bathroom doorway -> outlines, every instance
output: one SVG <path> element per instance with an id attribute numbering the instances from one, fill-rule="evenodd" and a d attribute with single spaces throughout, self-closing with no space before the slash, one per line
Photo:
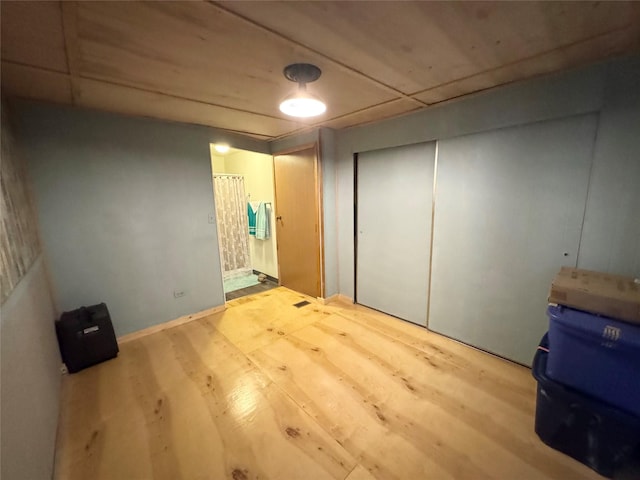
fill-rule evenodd
<path id="1" fill-rule="evenodd" d="M 218 151 L 212 143 L 211 150 L 212 179 L 216 209 L 216 217 L 225 294 L 227 301 L 247 295 L 258 293 L 278 286 L 278 257 L 275 227 L 275 198 L 273 174 L 273 159 L 270 155 L 230 148 L 225 152 Z"/>

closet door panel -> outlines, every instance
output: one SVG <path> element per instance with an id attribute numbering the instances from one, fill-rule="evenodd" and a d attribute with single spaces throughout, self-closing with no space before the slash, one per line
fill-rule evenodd
<path id="1" fill-rule="evenodd" d="M 356 302 L 420 325 L 426 325 L 427 313 L 433 182 L 435 143 L 424 143 L 369 152 L 359 154 L 357 164 L 357 211 Z"/>
<path id="2" fill-rule="evenodd" d="M 429 328 L 469 344 L 530 366 L 537 344 L 549 325 L 545 313 L 551 280 L 562 265 L 575 266 L 585 205 L 597 118 L 595 114 L 579 116 L 480 133 L 439 142 L 438 167 L 434 223 L 434 238 Z"/>

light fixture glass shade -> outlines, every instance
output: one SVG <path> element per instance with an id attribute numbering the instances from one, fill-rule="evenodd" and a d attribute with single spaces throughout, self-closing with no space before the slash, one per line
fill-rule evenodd
<path id="1" fill-rule="evenodd" d="M 214 144 L 214 148 L 218 153 L 222 153 L 223 154 L 228 152 L 230 148 L 228 144 Z"/>
<path id="2" fill-rule="evenodd" d="M 289 96 L 284 100 L 281 103 L 279 107 L 281 112 L 287 115 L 302 118 L 306 118 L 320 115 L 326 111 L 326 106 L 320 99 L 306 91 L 304 88 L 300 88 L 296 93 Z"/>

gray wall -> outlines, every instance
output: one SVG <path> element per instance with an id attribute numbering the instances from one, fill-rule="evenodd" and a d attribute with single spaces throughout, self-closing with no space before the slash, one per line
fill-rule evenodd
<path id="1" fill-rule="evenodd" d="M 1 387 L 0 410 L 0 445 L 1 459 L 0 476 L 8 480 L 45 480 L 53 477 L 54 451 L 58 418 L 61 362 L 54 329 L 55 313 L 48 279 L 38 238 L 36 218 L 33 208 L 23 154 L 12 133 L 6 107 L 2 101 L 2 212 L 3 228 L 9 237 L 2 242 L 3 301 L 0 317 Z M 10 282 L 5 282 L 7 275 L 12 277 Z M 11 261 L 18 265 L 12 269 Z"/>
<path id="2" fill-rule="evenodd" d="M 63 311 L 104 301 L 110 310 L 117 336 L 122 335 L 224 303 L 216 227 L 208 222 L 208 214 L 214 211 L 209 150 L 209 142 L 216 139 L 211 129 L 31 103 L 16 103 L 20 134 L 25 147 L 33 180 L 45 253 L 50 266 L 57 309 Z M 233 146 L 266 150 L 268 145 L 246 139 L 245 145 L 232 141 Z M 174 290 L 185 291 L 184 297 L 174 299 Z"/>
<path id="3" fill-rule="evenodd" d="M 354 291 L 353 254 L 353 153 L 395 146 L 447 138 L 505 127 L 593 112 L 600 114 L 590 192 L 585 215 L 585 226 L 582 239 L 578 266 L 626 274 L 639 275 L 640 222 L 637 213 L 640 209 L 638 153 L 640 149 L 639 110 L 637 86 L 640 82 L 640 56 L 513 84 L 433 107 L 417 113 L 371 125 L 339 131 L 337 137 L 337 216 L 335 225 L 325 225 L 326 231 L 335 227 L 337 234 L 340 293 L 353 298 Z"/>
<path id="4" fill-rule="evenodd" d="M 8 480 L 46 480 L 52 478 L 58 417 L 61 374 L 60 370 L 61 362 L 54 327 L 55 314 L 43 260 L 40 256 L 3 305 L 1 319 L 1 373 L 2 383 L 1 406 L 1 439 L 0 446 L 2 458 L 1 477 Z"/>
<path id="5" fill-rule="evenodd" d="M 624 64 L 614 64 L 610 66 L 605 95 L 605 105 L 600 114 L 599 126 L 581 244 L 578 260 L 578 266 L 591 269 L 632 276 L 640 276 L 640 59 L 628 70 Z"/>
<path id="6" fill-rule="evenodd" d="M 326 128 L 322 128 L 319 133 L 320 139 L 321 164 L 323 185 L 324 243 L 324 266 L 325 288 L 324 297 L 327 298 L 338 293 L 338 275 L 337 234 L 335 223 L 337 212 L 336 181 L 336 131 Z"/>
<path id="7" fill-rule="evenodd" d="M 298 147 L 311 144 L 317 142 L 319 137 L 319 129 L 313 129 L 298 134 L 292 135 L 269 142 L 270 153 L 275 155 L 275 154 L 297 148 Z"/>

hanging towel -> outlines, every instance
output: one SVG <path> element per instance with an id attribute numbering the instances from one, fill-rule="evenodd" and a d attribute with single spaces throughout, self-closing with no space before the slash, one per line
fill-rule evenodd
<path id="1" fill-rule="evenodd" d="M 261 202 L 257 201 L 251 201 L 249 203 L 255 215 L 256 213 L 257 215 L 258 208 Z"/>
<path id="2" fill-rule="evenodd" d="M 261 202 L 258 207 L 256 215 L 256 234 L 255 232 L 256 239 L 266 240 L 266 239 L 270 238 L 270 210 L 265 202 Z"/>
<path id="3" fill-rule="evenodd" d="M 253 209 L 251 205 L 251 204 L 248 203 L 247 208 L 248 219 L 249 235 L 254 236 L 256 235 L 256 213 Z"/>

